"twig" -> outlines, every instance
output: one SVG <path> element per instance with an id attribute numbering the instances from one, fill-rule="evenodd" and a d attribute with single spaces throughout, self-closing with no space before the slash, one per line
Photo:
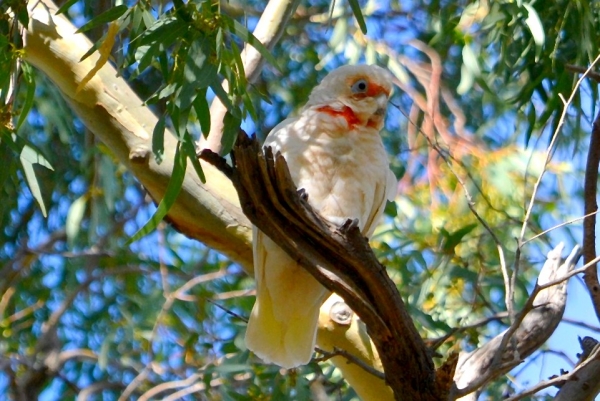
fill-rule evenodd
<path id="1" fill-rule="evenodd" d="M 154 360 L 153 355 L 153 345 L 158 329 L 162 323 L 164 317 L 171 308 L 174 302 L 183 294 L 195 286 L 199 284 L 217 279 L 222 277 L 226 274 L 226 270 L 220 270 L 215 272 L 209 273 L 192 278 L 172 292 L 168 294 L 158 315 L 155 322 L 150 336 L 148 348 L 148 361 L 142 370 L 132 379 L 118 399 L 120 401 L 126 400 L 142 383 L 148 376 L 151 370 L 152 364 Z"/>
<path id="2" fill-rule="evenodd" d="M 511 298 L 514 303 L 514 290 L 519 271 L 521 251 L 523 242 L 528 224 L 542 179 L 545 174 L 547 166 L 551 158 L 558 135 L 564 123 L 569 106 L 576 94 L 579 87 L 587 75 L 592 69 L 596 63 L 600 60 L 600 54 L 592 63 L 583 75 L 579 78 L 574 87 L 568 100 L 564 101 L 564 106 L 555 131 L 546 152 L 546 157 L 544 167 L 539 175 L 537 180 L 534 186 L 532 194 L 526 211 L 518 241 L 518 246 L 516 252 L 513 273 L 511 279 Z M 600 311 L 600 299 L 597 305 Z M 586 211 L 586 215 L 590 212 Z"/>
<path id="3" fill-rule="evenodd" d="M 590 356 L 582 363 L 575 367 L 572 371 L 548 380 L 542 381 L 528 389 L 510 398 L 506 399 L 506 401 L 517 401 L 522 399 L 528 396 L 536 393 L 545 388 L 571 380 L 576 380 L 576 374 L 585 367 L 592 362 L 596 360 L 600 355 L 600 346 L 596 346 L 596 347 Z"/>
<path id="4" fill-rule="evenodd" d="M 583 328 L 594 331 L 598 333 L 600 333 L 600 327 L 596 326 L 580 321 L 575 320 L 570 318 L 563 318 L 563 322 L 571 325 Z"/>
<path id="5" fill-rule="evenodd" d="M 586 75 L 587 77 L 592 79 L 595 81 L 600 83 L 600 73 L 592 71 L 588 68 L 574 65 L 570 64 L 566 64 L 565 67 L 566 70 L 571 72 L 582 73 Z"/>
<path id="6" fill-rule="evenodd" d="M 335 347 L 333 348 L 333 352 L 329 352 L 315 346 L 315 350 L 323 355 L 322 357 L 314 358 L 313 359 L 314 362 L 322 362 L 328 360 L 337 356 L 341 356 L 345 358 L 349 363 L 353 363 L 357 365 L 370 374 L 382 380 L 385 380 L 385 374 L 366 363 L 361 359 L 354 355 L 349 353 L 342 349 Z"/>
<path id="7" fill-rule="evenodd" d="M 554 230 L 573 223 L 578 221 L 583 220 L 588 217 L 594 215 L 598 213 L 597 209 L 596 211 L 593 212 L 580 217 L 575 218 L 571 220 L 558 224 L 538 234 L 537 234 L 521 243 L 524 245 L 550 232 Z M 585 250 L 585 245 L 584 248 Z"/>
<path id="8" fill-rule="evenodd" d="M 242 321 L 247 323 L 248 319 L 221 305 L 215 301 L 209 298 L 205 298 L 206 301 L 212 304 L 226 313 Z"/>
<path id="9" fill-rule="evenodd" d="M 486 383 L 511 369 L 538 348 L 549 337 L 560 320 L 564 311 L 566 300 L 566 277 L 571 276 L 571 270 L 579 256 L 579 248 L 575 247 L 567 259 L 561 265 L 560 260 L 560 254 L 563 248 L 562 242 L 548 254 L 548 259 L 541 270 L 538 278 L 538 282 L 521 311 L 516 315 L 515 320 L 507 330 L 476 350 L 470 353 L 461 353 L 455 377 L 456 388 L 452 390 L 452 396 L 457 397 L 463 396 L 479 389 Z M 509 350 L 506 346 L 513 336 L 516 347 Z"/>

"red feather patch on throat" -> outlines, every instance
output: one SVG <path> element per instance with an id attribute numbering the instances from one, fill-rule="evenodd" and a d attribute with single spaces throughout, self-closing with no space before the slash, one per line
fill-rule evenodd
<path id="1" fill-rule="evenodd" d="M 322 106 L 317 109 L 317 111 L 322 112 L 335 117 L 342 117 L 346 120 L 349 129 L 353 129 L 361 123 L 359 119 L 351 108 L 345 105 L 341 110 L 337 110 L 329 106 Z"/>

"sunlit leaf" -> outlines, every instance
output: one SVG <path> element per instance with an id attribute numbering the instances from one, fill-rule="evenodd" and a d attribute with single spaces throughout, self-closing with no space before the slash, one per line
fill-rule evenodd
<path id="1" fill-rule="evenodd" d="M 108 10 L 99 15 L 88 22 L 78 29 L 75 33 L 81 33 L 110 22 L 114 21 L 123 15 L 129 8 L 125 5 L 122 4 Z"/>
<path id="2" fill-rule="evenodd" d="M 251 33 L 241 24 L 235 20 L 224 14 L 220 16 L 227 25 L 231 31 L 233 33 L 245 42 L 249 44 L 255 48 L 270 64 L 276 68 L 281 71 L 277 61 L 266 47 Z"/>
<path id="3" fill-rule="evenodd" d="M 25 83 L 27 90 L 25 99 L 16 127 L 17 132 L 21 126 L 26 119 L 27 116 L 33 105 L 34 100 L 35 96 L 35 90 L 36 86 L 32 68 L 26 62 L 22 66 L 23 75 L 23 79 Z"/>
<path id="4" fill-rule="evenodd" d="M 79 83 L 76 89 L 76 94 L 92 79 L 101 68 L 105 65 L 109 58 L 113 47 L 116 40 L 116 36 L 119 31 L 120 27 L 118 23 L 112 22 L 109 26 L 108 30 L 102 43 L 98 48 L 99 57 L 94 66 Z"/>
<path id="5" fill-rule="evenodd" d="M 523 4 L 527 11 L 527 17 L 525 21 L 533 37 L 536 47 L 536 60 L 537 62 L 542 52 L 543 46 L 545 42 L 545 33 L 543 25 L 536 10 L 529 4 Z"/>
<path id="6" fill-rule="evenodd" d="M 69 208 L 67 215 L 65 226 L 65 230 L 67 239 L 71 246 L 73 245 L 75 240 L 78 236 L 80 231 L 81 225 L 85 212 L 88 200 L 88 195 L 86 194 L 81 196 L 74 201 Z"/>
<path id="7" fill-rule="evenodd" d="M 127 244 L 128 245 L 140 239 L 155 230 L 160 222 L 164 219 L 177 198 L 184 180 L 187 163 L 187 157 L 185 153 L 181 151 L 181 142 L 177 146 L 174 161 L 174 165 L 170 180 L 165 193 L 156 210 L 153 215 L 146 224 L 137 231 L 132 237 L 128 239 Z"/>
<path id="8" fill-rule="evenodd" d="M 354 14 L 358 24 L 363 34 L 367 34 L 367 28 L 358 0 L 348 0 L 349 3 L 353 13 Z"/>
<path id="9" fill-rule="evenodd" d="M 47 211 L 38 179 L 34 169 L 34 165 L 37 164 L 52 170 L 54 169 L 41 153 L 39 153 L 31 147 L 26 145 L 21 149 L 20 159 L 27 184 L 34 198 L 37 202 L 41 210 L 44 217 L 47 217 Z"/>

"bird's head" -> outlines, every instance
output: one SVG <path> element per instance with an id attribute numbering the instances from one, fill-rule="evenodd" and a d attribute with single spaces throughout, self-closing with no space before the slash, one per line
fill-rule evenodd
<path id="1" fill-rule="evenodd" d="M 386 112 L 387 104 L 392 91 L 392 76 L 388 71 L 378 66 L 356 65 L 352 66 L 343 66 L 334 70 L 326 76 L 318 86 L 313 89 L 305 108 L 311 108 L 337 118 L 343 118 L 350 129 L 360 126 L 374 129 L 378 131 L 382 128 Z"/>

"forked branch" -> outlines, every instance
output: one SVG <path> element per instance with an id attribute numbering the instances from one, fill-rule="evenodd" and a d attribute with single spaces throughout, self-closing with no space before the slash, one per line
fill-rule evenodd
<path id="1" fill-rule="evenodd" d="M 464 352 L 459 355 L 459 360 L 454 379 L 456 384 L 451 400 L 478 391 L 487 383 L 512 369 L 519 364 L 541 346 L 551 335 L 559 323 L 563 315 L 567 297 L 567 281 L 574 266 L 580 256 L 580 249 L 577 245 L 566 260 L 561 264 L 561 255 L 564 245 L 561 243 L 547 254 L 547 260 L 541 270 L 535 287 L 523 308 L 517 315 L 508 330 L 501 333 L 481 347 L 471 352 Z M 476 396 L 464 399 L 476 399 Z"/>

